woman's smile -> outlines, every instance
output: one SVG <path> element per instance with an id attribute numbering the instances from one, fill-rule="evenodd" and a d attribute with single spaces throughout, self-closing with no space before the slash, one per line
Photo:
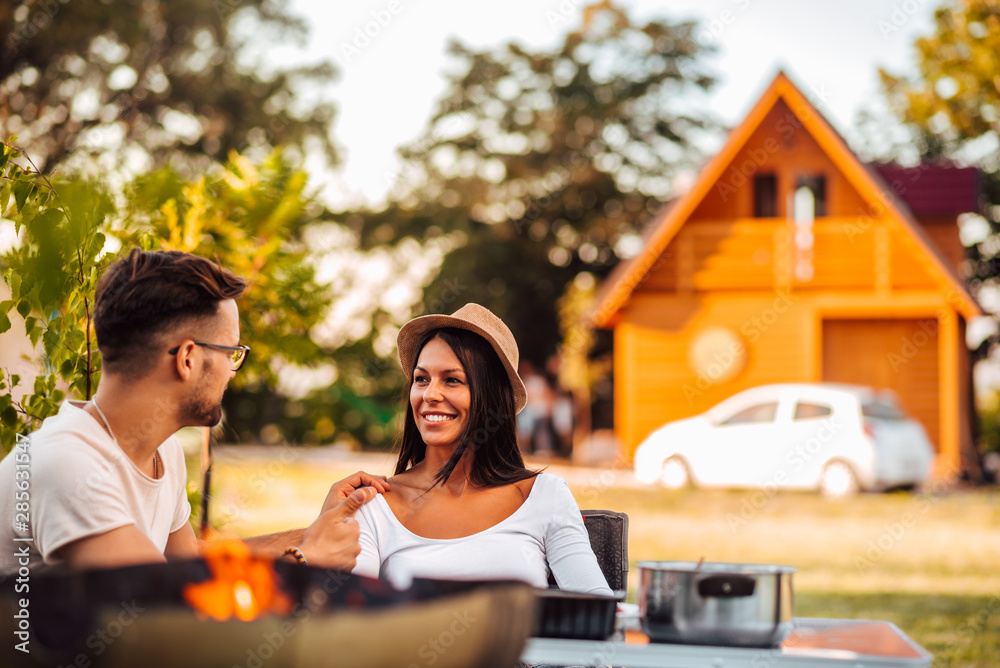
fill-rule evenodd
<path id="1" fill-rule="evenodd" d="M 410 390 L 410 401 L 418 430 L 427 446 L 455 446 L 468 424 L 471 395 L 465 371 L 461 363 L 448 344 L 440 338 L 434 338 L 423 347 L 417 361 Z"/>
<path id="2" fill-rule="evenodd" d="M 451 415 L 435 413 L 425 413 L 423 416 L 427 421 L 432 422 L 442 422 L 451 420 L 455 419 L 456 415 Z"/>

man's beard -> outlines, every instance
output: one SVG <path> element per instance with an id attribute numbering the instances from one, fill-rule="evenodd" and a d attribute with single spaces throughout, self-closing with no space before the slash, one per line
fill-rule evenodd
<path id="1" fill-rule="evenodd" d="M 212 400 L 203 391 L 198 391 L 195 395 L 186 401 L 182 406 L 182 415 L 186 424 L 190 426 L 201 426 L 214 427 L 222 421 L 222 413 L 221 396 L 218 401 Z"/>

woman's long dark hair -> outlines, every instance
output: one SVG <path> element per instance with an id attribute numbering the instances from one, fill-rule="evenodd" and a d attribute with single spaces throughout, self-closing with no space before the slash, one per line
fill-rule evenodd
<path id="1" fill-rule="evenodd" d="M 517 443 L 516 434 L 516 417 L 512 387 L 507 373 L 496 352 L 484 338 L 470 331 L 454 328 L 443 328 L 430 331 L 421 339 L 414 357 L 414 367 L 424 346 L 436 336 L 448 344 L 463 366 L 470 391 L 469 419 L 452 456 L 434 477 L 434 485 L 445 483 L 462 457 L 471 447 L 473 451 L 471 481 L 478 486 L 500 486 L 533 477 L 538 473 L 526 469 Z M 416 426 L 408 386 L 404 399 L 406 413 L 395 474 L 400 474 L 425 458 L 426 446 Z M 411 385 L 414 370 L 410 369 Z"/>

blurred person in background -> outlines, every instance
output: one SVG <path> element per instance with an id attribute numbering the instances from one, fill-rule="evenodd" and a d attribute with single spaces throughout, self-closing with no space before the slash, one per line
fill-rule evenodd
<path id="1" fill-rule="evenodd" d="M 537 372 L 530 362 L 526 361 L 521 364 L 524 371 L 523 380 L 527 402 L 523 411 L 518 414 L 518 424 L 522 424 L 522 415 L 525 415 L 523 422 L 523 430 L 526 435 L 527 452 L 536 456 L 546 458 L 551 457 L 556 448 L 556 436 L 553 428 L 552 417 L 553 404 L 555 397 L 552 387 L 544 375 Z"/>
<path id="2" fill-rule="evenodd" d="M 573 448 L 573 434 L 575 426 L 575 403 L 572 393 L 562 387 L 559 381 L 559 377 L 561 360 L 558 355 L 552 355 L 547 362 L 547 369 L 550 379 L 551 394 L 552 398 L 550 411 L 551 417 L 551 430 L 554 435 L 557 454 L 563 457 L 571 457 Z"/>

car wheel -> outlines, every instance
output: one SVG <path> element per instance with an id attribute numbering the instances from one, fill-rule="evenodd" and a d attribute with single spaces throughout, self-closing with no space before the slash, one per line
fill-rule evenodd
<path id="1" fill-rule="evenodd" d="M 669 489 L 682 489 L 690 486 L 691 480 L 690 474 L 687 465 L 681 458 L 675 456 L 667 459 L 662 466 L 660 478 L 663 486 Z"/>
<path id="2" fill-rule="evenodd" d="M 829 498 L 845 498 L 857 494 L 861 489 L 856 474 L 848 463 L 841 461 L 832 461 L 825 466 L 822 472 L 819 484 L 819 489 L 822 495 Z"/>

